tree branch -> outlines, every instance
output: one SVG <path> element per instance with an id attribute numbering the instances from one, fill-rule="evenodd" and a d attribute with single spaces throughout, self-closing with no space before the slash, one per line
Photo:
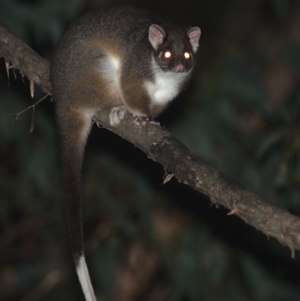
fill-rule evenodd
<path id="1" fill-rule="evenodd" d="M 40 86 L 45 93 L 51 95 L 52 91 L 52 87 L 49 78 L 49 71 L 50 63 L 46 60 L 41 57 L 35 52 L 26 44 L 21 40 L 6 26 L 2 20 L 0 20 L 0 57 L 4 58 L 8 76 L 9 76 L 9 69 L 11 68 L 18 69 L 22 76 L 26 75 L 30 81 Z M 30 90 L 33 95 L 33 88 L 31 85 Z"/>
<path id="2" fill-rule="evenodd" d="M 234 214 L 238 216 L 246 222 L 267 235 L 275 238 L 284 245 L 288 246 L 292 252 L 293 259 L 295 255 L 295 250 L 300 250 L 300 219 L 286 211 L 262 201 L 259 197 L 249 191 L 236 181 L 206 163 L 194 154 L 182 143 L 168 132 L 159 126 L 151 124 L 147 124 L 144 126 L 136 126 L 133 121 L 133 116 L 127 114 L 122 122 L 117 127 L 110 127 L 108 120 L 108 111 L 102 111 L 97 114 L 94 121 L 134 144 L 144 152 L 153 160 L 162 164 L 165 170 L 172 172 L 178 181 L 190 186 L 208 196 L 214 204 L 219 204 L 229 209 L 229 215 Z M 41 86 L 44 92 L 51 95 L 51 84 L 49 78 L 49 62 L 42 58 L 23 42 L 19 39 L 0 21 L 0 56 L 4 57 L 5 62 L 10 62 L 12 67 L 19 70 L 22 75 L 26 75 L 30 80 Z"/>

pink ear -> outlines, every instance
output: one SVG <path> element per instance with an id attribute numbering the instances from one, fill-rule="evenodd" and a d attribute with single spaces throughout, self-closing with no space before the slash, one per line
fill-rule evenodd
<path id="1" fill-rule="evenodd" d="M 193 27 L 188 30 L 187 35 L 189 39 L 189 41 L 193 49 L 194 53 L 197 51 L 199 44 L 199 40 L 201 35 L 201 31 L 199 27 Z"/>
<path id="2" fill-rule="evenodd" d="M 152 24 L 149 28 L 149 40 L 154 49 L 157 49 L 159 45 L 161 45 L 165 36 L 165 31 L 159 26 L 155 24 Z"/>

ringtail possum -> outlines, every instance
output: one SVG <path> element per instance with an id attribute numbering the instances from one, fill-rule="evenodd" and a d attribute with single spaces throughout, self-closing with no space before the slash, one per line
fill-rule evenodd
<path id="1" fill-rule="evenodd" d="M 163 111 L 182 89 L 190 77 L 195 63 L 194 55 L 197 51 L 201 32 L 199 27 L 182 28 L 171 24 L 151 12 L 131 6 L 113 6 L 94 11 L 88 13 L 73 23 L 63 36 L 54 52 L 51 67 L 51 79 L 53 87 L 53 98 L 55 103 L 56 117 L 60 138 L 64 193 L 67 210 L 67 221 L 71 250 L 79 279 L 86 301 L 96 301 L 85 260 L 84 250 L 82 218 L 81 171 L 84 151 L 91 128 L 94 114 L 100 110 L 108 110 L 110 125 L 117 126 L 125 115 L 129 113 L 135 116 L 138 126 L 142 126 L 144 122 L 150 121 Z"/>

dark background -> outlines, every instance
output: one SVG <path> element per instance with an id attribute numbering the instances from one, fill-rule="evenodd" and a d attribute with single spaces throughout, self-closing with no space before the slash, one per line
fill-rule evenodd
<path id="1" fill-rule="evenodd" d="M 164 169 L 158 164 L 153 162 L 131 144 L 104 129 L 94 128 L 90 138 L 85 160 L 84 176 L 84 223 L 87 259 L 97 296 L 101 300 L 170 300 L 174 301 L 205 300 L 300 300 L 300 269 L 299 252 L 292 260 L 290 250 L 247 225 L 235 216 L 227 216 L 228 210 L 212 206 L 208 198 L 179 183 L 175 179 L 163 186 Z M 152 10 L 172 21 L 185 26 L 198 25 L 202 31 L 198 61 L 191 84 L 160 118 L 160 122 L 173 134 L 183 141 L 191 150 L 213 166 L 235 178 L 268 202 L 287 209 L 296 215 L 300 215 L 300 117 L 300 2 L 287 0 L 209 0 L 161 1 L 146 0 L 129 2 Z M 54 104 L 47 98 L 33 111 L 27 111 L 16 120 L 13 114 L 22 111 L 43 96 L 37 86 L 34 99 L 30 98 L 29 81 L 10 69 L 8 81 L 3 58 L 0 64 L 0 300 L 44 301 L 51 300 L 84 300 L 71 260 L 66 236 L 59 164 L 58 140 L 53 111 Z M 17 34 L 42 56 L 50 60 L 53 48 L 71 21 L 87 10 L 118 1 L 82 0 L 31 0 L 26 1 L 0 0 L 0 16 Z M 34 118 L 34 131 L 29 133 L 32 118 Z"/>

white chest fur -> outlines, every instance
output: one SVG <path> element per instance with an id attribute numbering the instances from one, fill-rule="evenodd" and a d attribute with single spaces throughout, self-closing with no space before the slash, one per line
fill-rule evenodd
<path id="1" fill-rule="evenodd" d="M 152 70 L 155 70 L 154 81 L 147 81 L 143 84 L 154 104 L 165 104 L 173 99 L 177 96 L 180 91 L 180 87 L 185 80 L 188 75 L 188 72 L 178 73 L 168 71 L 168 72 L 163 71 L 156 62 L 152 58 Z"/>

